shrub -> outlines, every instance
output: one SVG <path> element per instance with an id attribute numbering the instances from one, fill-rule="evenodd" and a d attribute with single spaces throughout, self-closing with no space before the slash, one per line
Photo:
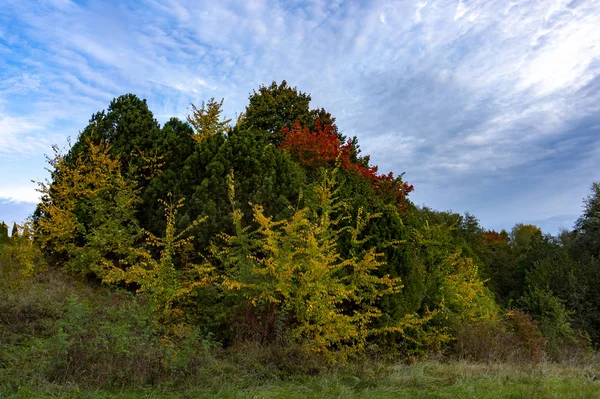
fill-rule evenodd
<path id="1" fill-rule="evenodd" d="M 546 354 L 545 350 L 546 342 L 538 327 L 537 322 L 533 321 L 529 315 L 517 310 L 509 310 L 500 321 L 478 320 L 467 323 L 457 330 L 456 339 L 450 349 L 449 354 L 460 359 L 465 359 L 478 362 L 508 362 L 512 363 L 533 362 L 539 362 L 545 359 Z"/>

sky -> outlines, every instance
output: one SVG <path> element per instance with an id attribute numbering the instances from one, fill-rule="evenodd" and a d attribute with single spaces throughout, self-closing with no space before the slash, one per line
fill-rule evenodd
<path id="1" fill-rule="evenodd" d="M 63 147 L 86 126 L 92 114 L 106 108 L 113 98 L 129 92 L 145 99 L 161 124 L 174 116 L 184 119 L 193 103 L 224 98 L 225 116 L 232 117 L 243 111 L 254 88 L 283 80 L 312 96 L 312 108 L 323 107 L 336 117 L 338 128 L 347 136 L 357 136 L 362 150 L 382 172 L 393 171 L 415 186 L 411 201 L 431 208 L 475 215 L 485 228 L 499 230 L 520 223 L 534 223 L 550 234 L 573 226 L 593 181 L 600 181 L 600 3 L 596 0 L 484 0 L 354 1 L 328 0 L 299 1 L 67 0 L 1 0 L 0 13 L 0 221 L 21 221 L 34 210 L 38 197 L 35 182 L 47 178 L 45 154 L 52 154 L 53 143 Z"/>

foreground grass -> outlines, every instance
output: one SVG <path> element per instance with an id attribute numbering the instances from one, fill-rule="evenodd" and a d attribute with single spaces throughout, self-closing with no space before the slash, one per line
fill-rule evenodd
<path id="1" fill-rule="evenodd" d="M 222 387 L 190 388 L 179 390 L 158 388 L 113 390 L 87 390 L 74 385 L 70 386 L 48 385 L 37 387 L 22 387 L 14 393 L 0 392 L 0 397 L 15 398 L 121 398 L 125 399 L 152 398 L 319 398 L 327 397 L 336 398 L 600 398 L 600 378 L 597 367 L 570 366 L 550 364 L 528 365 L 519 366 L 502 364 L 486 365 L 459 362 L 445 363 L 429 361 L 392 367 L 381 376 L 363 380 L 358 376 L 342 374 L 312 377 L 296 377 L 283 380 L 261 381 L 254 384 L 249 381 L 228 384 Z"/>
<path id="2" fill-rule="evenodd" d="M 34 279 L 22 279 L 16 271 L 0 266 L 0 398 L 249 398 L 560 398 L 600 398 L 600 361 L 595 354 L 579 364 L 479 364 L 464 362 L 421 361 L 410 365 L 385 366 L 376 360 L 335 370 L 320 369 L 313 373 L 310 367 L 293 368 L 294 359 L 281 359 L 281 353 L 267 348 L 248 346 L 225 351 L 210 347 L 204 348 L 186 341 L 179 342 L 176 351 L 162 346 L 159 342 L 160 334 L 152 329 L 143 307 L 136 298 L 108 289 L 75 282 L 55 272 L 42 273 Z M 300 370 L 309 371 L 316 375 L 308 375 Z"/>

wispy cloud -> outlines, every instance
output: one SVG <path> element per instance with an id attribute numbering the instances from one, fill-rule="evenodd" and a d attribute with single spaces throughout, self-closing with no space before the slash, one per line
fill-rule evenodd
<path id="1" fill-rule="evenodd" d="M 331 110 L 345 134 L 359 136 L 362 148 L 383 168 L 406 173 L 406 179 L 415 183 L 414 200 L 443 208 L 472 211 L 491 227 L 507 226 L 523 219 L 536 220 L 576 214 L 591 182 L 598 178 L 595 167 L 600 157 L 600 28 L 600 7 L 592 1 L 527 1 L 509 2 L 473 0 L 343 2 L 335 1 L 276 2 L 271 0 L 205 2 L 152 0 L 119 2 L 92 0 L 84 3 L 61 0 L 34 3 L 6 0 L 0 15 L 0 170 L 4 172 L 6 158 L 18 163 L 19 154 L 31 155 L 49 151 L 49 144 L 77 134 L 92 113 L 106 107 L 111 98 L 129 91 L 146 98 L 160 121 L 187 114 L 189 103 L 226 96 L 226 111 L 230 116 L 244 109 L 249 93 L 263 83 L 283 79 L 312 94 L 314 104 Z M 22 165 L 23 176 L 37 174 L 41 164 Z"/>

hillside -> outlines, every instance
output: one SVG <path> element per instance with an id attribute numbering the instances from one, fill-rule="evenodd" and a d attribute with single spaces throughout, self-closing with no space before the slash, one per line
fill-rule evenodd
<path id="1" fill-rule="evenodd" d="M 188 390 L 201 395 L 299 397 L 305 388 L 314 396 L 469 395 L 484 397 L 507 381 L 515 381 L 505 395 L 585 397 L 600 390 L 596 349 L 600 339 L 600 272 L 597 261 L 600 254 L 600 184 L 596 183 L 574 230 L 550 236 L 534 225 L 518 224 L 509 232 L 486 230 L 474 216 L 416 206 L 409 197 L 416 188 L 400 174 L 381 172 L 360 149 L 357 137 L 345 137 L 327 110 L 310 108 L 311 96 L 282 82 L 260 87 L 250 95 L 248 106 L 235 122 L 221 118 L 222 103 L 213 99 L 195 108 L 185 122 L 173 117 L 161 127 L 145 101 L 130 93 L 117 98 L 105 110 L 94 114 L 73 145 L 50 159 L 51 179 L 39 186 L 43 198 L 29 221 L 11 228 L 3 224 L 0 234 L 0 395 L 78 395 L 77 389 L 86 389 L 90 397 L 106 397 L 117 389 L 131 389 L 131 395 L 174 395 Z"/>

